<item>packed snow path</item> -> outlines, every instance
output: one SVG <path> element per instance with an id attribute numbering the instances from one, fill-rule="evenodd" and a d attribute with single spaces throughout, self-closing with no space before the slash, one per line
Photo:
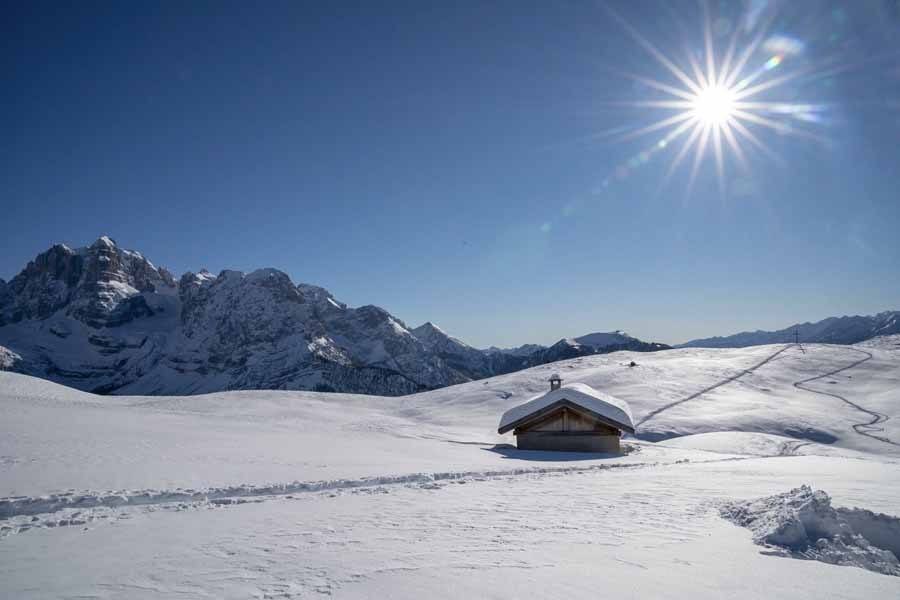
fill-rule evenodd
<path id="1" fill-rule="evenodd" d="M 43 526 L 44 521 L 59 527 L 59 521 L 47 517 L 53 513 L 64 511 L 78 511 L 80 516 L 95 508 L 103 509 L 191 503 L 211 503 L 227 504 L 239 499 L 250 498 L 260 501 L 266 498 L 306 493 L 401 485 L 429 486 L 435 484 L 465 480 L 482 480 L 501 477 L 534 476 L 549 474 L 579 474 L 591 471 L 655 466 L 659 463 L 629 462 L 613 462 L 614 458 L 609 463 L 578 466 L 533 467 L 513 469 L 459 472 L 421 473 L 374 476 L 357 479 L 340 479 L 325 481 L 296 482 L 258 486 L 247 485 L 201 490 L 186 489 L 91 492 L 71 492 L 33 497 L 23 496 L 0 498 L 0 520 L 38 515 L 43 515 L 44 519 L 30 519 L 25 526 L 0 526 L 0 536 L 27 531 L 32 528 Z M 729 459 L 711 459 L 716 461 Z"/>
<path id="2" fill-rule="evenodd" d="M 817 376 L 812 377 L 793 383 L 794 387 L 810 392 L 836 398 L 859 411 L 868 415 L 873 419 L 863 423 L 852 424 L 853 430 L 859 434 L 895 446 L 900 446 L 900 444 L 883 435 L 875 435 L 875 432 L 885 432 L 884 427 L 876 427 L 888 421 L 890 417 L 882 413 L 874 411 L 848 399 L 842 395 L 831 392 L 818 390 L 810 387 L 806 384 L 847 371 L 872 359 L 874 355 L 867 351 L 847 346 L 840 346 L 840 348 L 865 355 L 864 357 L 848 365 Z"/>
<path id="3" fill-rule="evenodd" d="M 754 372 L 770 362 L 790 348 L 795 346 L 795 344 L 788 344 L 765 358 L 756 364 L 733 375 L 715 383 L 685 398 L 669 403 L 651 411 L 638 421 L 637 426 L 641 425 L 666 411 L 690 401 L 721 387 L 731 383 L 741 378 Z"/>
<path id="4" fill-rule="evenodd" d="M 838 393 L 816 389 L 806 384 L 840 374 L 855 368 L 873 359 L 874 355 L 868 351 L 850 346 L 823 344 L 810 345 L 810 348 L 828 348 L 841 352 L 851 352 L 863 355 L 862 357 L 848 364 L 793 382 L 792 386 L 803 391 L 839 399 L 848 406 L 872 417 L 869 421 L 851 424 L 852 431 L 882 443 L 900 447 L 900 443 L 883 434 L 885 430 L 883 425 L 891 418 L 886 414 L 869 408 Z M 664 413 L 689 401 L 697 399 L 731 383 L 737 382 L 768 364 L 791 348 L 799 348 L 806 357 L 807 353 L 800 344 L 788 344 L 750 367 L 714 383 L 684 398 L 671 402 L 652 410 L 639 420 L 638 425 L 642 425 Z M 800 443 L 789 448 L 785 447 L 784 454 L 794 453 L 807 443 Z M 642 437 L 653 440 L 654 435 L 645 433 Z"/>

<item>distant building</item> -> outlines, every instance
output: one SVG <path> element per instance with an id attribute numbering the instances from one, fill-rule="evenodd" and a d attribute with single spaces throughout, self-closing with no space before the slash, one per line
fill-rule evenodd
<path id="1" fill-rule="evenodd" d="M 563 386 L 560 376 L 555 374 L 550 379 L 550 391 L 507 411 L 501 418 L 498 433 L 503 434 L 512 430 L 517 439 L 518 449 L 582 452 L 620 452 L 620 439 L 622 432 L 635 433 L 630 407 L 626 402 L 602 393 L 587 385 L 578 383 Z"/>

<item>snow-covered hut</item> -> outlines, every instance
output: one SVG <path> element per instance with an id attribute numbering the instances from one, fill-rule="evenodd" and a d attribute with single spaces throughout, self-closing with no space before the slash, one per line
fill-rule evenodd
<path id="1" fill-rule="evenodd" d="M 576 452 L 619 452 L 622 432 L 634 433 L 633 419 L 628 404 L 624 401 L 600 392 L 585 384 L 575 383 L 562 386 L 558 374 L 550 378 L 551 387 L 549 391 L 505 412 L 501 418 L 498 433 L 503 434 L 512 430 L 517 439 L 518 449 L 571 451 Z"/>

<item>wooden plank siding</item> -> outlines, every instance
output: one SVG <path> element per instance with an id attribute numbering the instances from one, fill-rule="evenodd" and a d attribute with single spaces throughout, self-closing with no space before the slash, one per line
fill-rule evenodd
<path id="1" fill-rule="evenodd" d="M 579 412 L 569 407 L 560 407 L 548 414 L 540 416 L 533 421 L 524 423 L 514 430 L 515 435 L 528 432 L 553 432 L 562 433 L 567 432 L 594 433 L 602 435 L 619 435 L 619 430 L 608 425 L 590 416 Z"/>
<path id="2" fill-rule="evenodd" d="M 600 420 L 591 414 L 579 411 L 576 406 L 567 403 L 543 413 L 536 413 L 533 419 L 524 422 L 514 429 L 518 448 L 528 450 L 620 453 L 620 430 Z"/>

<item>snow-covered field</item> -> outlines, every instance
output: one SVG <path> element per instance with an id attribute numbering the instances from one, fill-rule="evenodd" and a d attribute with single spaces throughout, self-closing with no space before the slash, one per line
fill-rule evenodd
<path id="1" fill-rule="evenodd" d="M 186 397 L 107 397 L 90 395 L 22 375 L 0 372 L 0 597 L 200 598 L 383 597 L 596 597 L 780 597 L 900 598 L 900 578 L 861 568 L 827 564 L 822 556 L 859 551 L 864 542 L 832 545 L 818 553 L 756 545 L 778 537 L 759 534 L 758 522 L 780 530 L 806 522 L 806 540 L 817 531 L 803 516 L 790 521 L 784 500 L 759 501 L 754 507 L 775 508 L 741 527 L 721 515 L 733 503 L 786 493 L 805 484 L 831 495 L 832 505 L 900 516 L 900 335 L 851 346 L 766 346 L 738 349 L 684 349 L 648 354 L 624 353 L 586 357 L 416 395 L 390 398 L 305 392 L 236 392 Z M 518 451 L 510 447 L 515 438 L 495 433 L 501 413 L 545 390 L 552 371 L 628 401 L 638 429 L 629 454 L 622 457 Z M 897 542 L 898 521 L 873 517 L 843 527 L 848 541 L 861 534 L 875 556 Z"/>

